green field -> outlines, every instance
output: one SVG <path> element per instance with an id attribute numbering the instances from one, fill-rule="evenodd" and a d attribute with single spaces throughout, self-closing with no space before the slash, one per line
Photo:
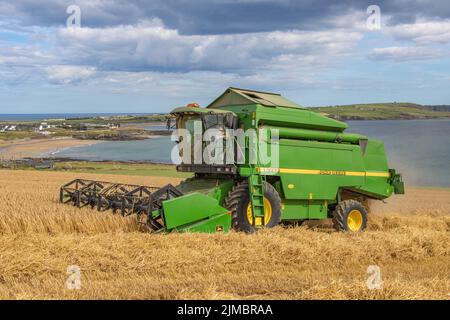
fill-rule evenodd
<path id="1" fill-rule="evenodd" d="M 13 123 L 19 125 L 38 125 L 43 122 L 46 122 L 53 125 L 58 124 L 62 124 L 64 123 L 68 125 L 87 124 L 102 124 L 115 123 L 119 124 L 136 123 L 148 123 L 163 122 L 167 121 L 168 115 L 166 114 L 153 114 L 149 115 L 136 116 L 130 115 L 122 115 L 107 117 L 89 117 L 81 118 L 55 119 L 49 119 L 41 121 L 33 120 L 21 120 L 17 121 L 9 120 L 0 120 L 0 123 Z"/>
<path id="2" fill-rule="evenodd" d="M 62 171 L 86 173 L 107 174 L 117 174 L 137 176 L 155 176 L 168 177 L 187 178 L 193 175 L 189 173 L 181 173 L 176 171 L 175 165 L 140 163 L 105 162 L 72 161 L 68 161 L 66 162 L 56 162 L 53 171 Z"/>
<path id="3" fill-rule="evenodd" d="M 38 138 L 43 137 L 40 135 L 32 131 L 11 131 L 9 132 L 1 132 L 0 135 L 0 141 L 7 141 L 20 139 L 31 138 Z"/>
<path id="4" fill-rule="evenodd" d="M 450 112 L 446 111 L 436 111 L 428 107 L 412 103 L 379 103 L 375 104 L 360 104 L 348 105 L 332 106 L 311 108 L 311 110 L 321 113 L 340 120 L 373 120 L 408 119 L 420 119 L 443 118 L 450 118 Z"/>
<path id="5" fill-rule="evenodd" d="M 168 115 L 166 114 L 159 114 L 157 115 L 151 115 L 135 116 L 129 115 L 119 116 L 115 116 L 104 118 L 100 117 L 80 118 L 71 118 L 64 120 L 52 120 L 46 121 L 50 124 L 59 124 L 64 122 L 69 125 L 86 124 L 102 124 L 115 123 L 119 124 L 134 123 L 146 123 L 163 122 L 167 121 Z"/>
<path id="6" fill-rule="evenodd" d="M 184 178 L 188 178 L 193 175 L 190 173 L 177 172 L 175 165 L 168 164 L 164 164 L 128 162 L 102 161 L 103 162 L 87 161 L 54 161 L 53 169 L 37 169 L 25 162 L 15 163 L 15 165 L 7 165 L 2 167 L 0 163 L 0 168 L 7 169 L 32 170 L 45 171 L 73 172 L 103 174 L 110 174 L 134 176 L 148 176 L 163 177 Z"/>
<path id="7" fill-rule="evenodd" d="M 0 140 L 6 141 L 29 138 L 36 139 L 47 139 L 59 137 L 71 137 L 75 139 L 88 140 L 134 140 L 148 138 L 148 133 L 144 129 L 131 127 L 125 127 L 127 128 L 109 129 L 99 129 L 82 131 L 60 128 L 53 128 L 46 130 L 52 133 L 47 136 L 42 135 L 34 131 L 29 130 L 23 131 L 9 131 L 0 133 Z"/>
<path id="8" fill-rule="evenodd" d="M 0 125 L 13 124 L 18 126 L 17 131 L 12 131 L 0 132 L 0 141 L 4 141 L 29 138 L 68 137 L 73 137 L 77 139 L 114 140 L 133 140 L 142 138 L 148 134 L 141 128 L 133 127 L 133 124 L 138 124 L 155 123 L 153 124 L 164 123 L 167 119 L 168 115 L 162 114 L 160 115 L 128 116 L 116 116 L 103 118 L 99 117 L 63 119 L 50 119 L 46 121 L 22 121 L 0 120 Z M 46 137 L 34 131 L 38 128 L 41 122 L 45 122 L 50 125 L 55 126 L 59 126 L 46 129 L 52 134 Z M 117 129 L 111 129 L 107 127 L 101 127 L 110 124 L 124 125 L 128 126 Z M 86 130 L 80 130 L 82 125 L 94 126 Z M 95 127 L 96 124 L 100 127 Z"/>

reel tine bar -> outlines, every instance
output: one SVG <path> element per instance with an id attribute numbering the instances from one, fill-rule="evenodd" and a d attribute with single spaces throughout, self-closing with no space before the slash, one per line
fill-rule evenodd
<path id="1" fill-rule="evenodd" d="M 119 184 L 115 183 L 80 179 L 76 179 L 60 187 L 60 203 L 70 203 L 79 208 L 81 208 L 89 205 L 99 211 L 112 210 L 115 214 L 118 210 L 122 216 L 127 216 L 133 214 L 141 215 L 143 214 L 147 216 L 146 224 L 152 231 L 160 231 L 164 229 L 164 216 L 162 202 L 183 195 L 180 191 L 170 184 L 160 188 L 146 186 L 126 184 Z"/>

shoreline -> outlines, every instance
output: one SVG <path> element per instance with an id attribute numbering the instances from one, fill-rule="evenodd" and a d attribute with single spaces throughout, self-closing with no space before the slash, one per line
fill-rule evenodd
<path id="1" fill-rule="evenodd" d="M 104 142 L 105 141 L 93 140 L 81 140 L 70 137 L 56 137 L 58 138 L 42 139 L 25 139 L 0 142 L 0 159 L 5 160 L 11 160 L 25 158 L 37 158 L 48 157 L 49 154 L 55 154 L 63 150 L 66 150 L 70 148 L 88 145 L 92 145 Z"/>
<path id="2" fill-rule="evenodd" d="M 139 141 L 149 140 L 168 137 L 165 135 L 161 135 L 155 134 L 153 135 L 149 135 L 142 139 L 134 140 L 109 140 L 87 139 L 79 139 L 71 137 L 63 137 L 41 138 L 36 139 L 30 138 L 0 141 L 0 161 L 12 161 L 30 158 L 45 160 L 51 160 L 61 162 L 75 161 L 78 162 L 97 162 L 138 163 L 165 164 L 171 164 L 168 162 L 156 162 L 148 160 L 95 160 L 72 157 L 59 156 L 60 153 L 69 150 L 80 147 L 106 143 L 111 142 Z"/>

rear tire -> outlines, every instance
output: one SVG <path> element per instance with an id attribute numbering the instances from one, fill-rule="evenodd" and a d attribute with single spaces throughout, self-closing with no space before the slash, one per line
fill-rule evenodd
<path id="1" fill-rule="evenodd" d="M 367 212 L 364 206 L 359 202 L 355 200 L 344 200 L 339 203 L 334 210 L 332 219 L 334 228 L 339 231 L 352 232 L 359 232 L 363 231 L 366 227 L 367 223 Z"/>
<path id="2" fill-rule="evenodd" d="M 228 209 L 232 212 L 232 228 L 238 231 L 243 231 L 249 233 L 255 232 L 258 227 L 252 225 L 252 224 L 248 217 L 248 207 L 250 203 L 249 189 L 248 182 L 246 181 L 237 184 L 233 187 L 224 201 L 224 207 Z M 272 185 L 264 181 L 264 196 L 270 205 L 271 211 L 270 218 L 264 226 L 265 227 L 269 228 L 277 226 L 281 220 L 281 200 L 278 193 Z"/>

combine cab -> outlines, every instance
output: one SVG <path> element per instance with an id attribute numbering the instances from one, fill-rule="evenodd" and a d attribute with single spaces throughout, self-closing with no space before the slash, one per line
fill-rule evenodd
<path id="1" fill-rule="evenodd" d="M 80 207 L 90 206 L 100 211 L 110 210 L 125 215 L 136 214 L 139 221 L 153 231 L 225 232 L 231 229 L 253 232 L 259 228 L 275 226 L 282 222 L 298 222 L 331 218 L 336 229 L 341 231 L 358 232 L 366 228 L 368 199 L 385 199 L 393 193 L 405 193 L 401 176 L 388 166 L 383 143 L 358 134 L 346 133 L 347 124 L 326 117 L 303 108 L 278 94 L 230 88 L 205 109 L 193 104 L 171 111 L 177 131 L 181 163 L 176 167 L 179 172 L 192 172 L 194 176 L 177 186 L 167 185 L 161 188 L 94 181 L 77 179 L 61 187 L 60 201 Z"/>

